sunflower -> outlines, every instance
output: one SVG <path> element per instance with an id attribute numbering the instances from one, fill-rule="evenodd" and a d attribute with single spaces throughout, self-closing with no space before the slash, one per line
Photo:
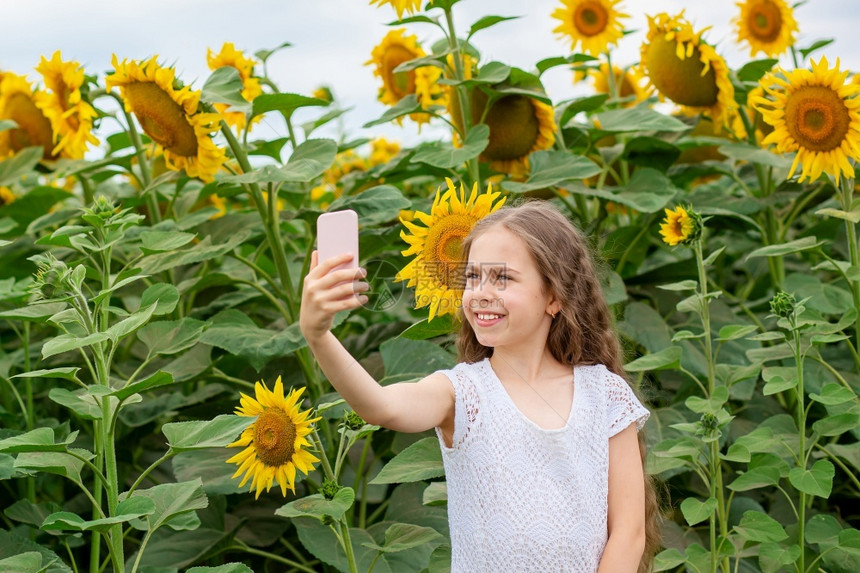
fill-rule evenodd
<path id="1" fill-rule="evenodd" d="M 408 12 L 410 15 L 420 10 L 421 0 L 371 0 L 369 4 L 373 5 L 375 4 L 381 7 L 386 4 L 390 4 L 394 8 L 397 13 L 399 21 L 401 19 L 404 11 Z"/>
<path id="2" fill-rule="evenodd" d="M 748 91 L 745 108 L 747 117 L 754 127 L 755 135 L 755 141 L 760 143 L 763 139 L 773 131 L 773 127 L 765 122 L 761 113 L 754 107 L 754 102 L 759 100 L 765 97 L 764 89 L 761 85 L 757 85 Z M 731 129 L 736 139 L 744 141 L 748 139 L 747 129 L 741 117 L 740 113 L 734 113 L 732 120 Z"/>
<path id="3" fill-rule="evenodd" d="M 243 85 L 242 96 L 246 101 L 251 102 L 258 96 L 262 94 L 260 80 L 253 75 L 256 62 L 252 59 L 245 57 L 242 51 L 236 50 L 233 43 L 227 41 L 222 47 L 220 52 L 216 55 L 210 48 L 207 52 L 207 61 L 209 68 L 213 71 L 226 66 L 235 68 L 238 72 Z M 246 115 L 241 112 L 227 112 L 229 105 L 216 102 L 215 107 L 222 115 L 228 124 L 240 131 L 246 127 Z M 252 120 L 253 124 L 260 120 L 263 116 L 258 116 Z"/>
<path id="4" fill-rule="evenodd" d="M 616 44 L 623 35 L 625 29 L 619 20 L 630 16 L 620 12 L 615 9 L 621 0 L 562 0 L 562 7 L 557 8 L 551 15 L 562 22 L 553 32 L 570 39 L 571 45 L 571 50 L 576 50 L 577 45 L 581 45 L 583 52 L 596 56 L 605 51 L 612 45 Z"/>
<path id="5" fill-rule="evenodd" d="M 753 102 L 757 110 L 761 112 L 765 122 L 773 126 L 773 131 L 762 141 L 762 145 L 776 144 L 778 153 L 797 152 L 790 170 L 789 179 L 796 173 L 798 165 L 802 165 L 800 182 L 807 178 L 814 181 L 824 172 L 837 178 L 841 175 L 854 178 L 854 169 L 848 158 L 860 158 L 860 99 L 860 85 L 846 81 L 848 71 L 839 71 L 839 59 L 831 70 L 825 56 L 817 62 L 811 61 L 811 69 L 796 69 L 789 72 L 779 69 L 766 75 L 759 83 L 771 98 L 757 97 Z"/>
<path id="6" fill-rule="evenodd" d="M 400 143 L 389 141 L 382 137 L 374 139 L 371 143 L 371 151 L 368 160 L 370 166 L 382 165 L 387 163 L 396 155 L 400 152 L 401 148 Z"/>
<path id="7" fill-rule="evenodd" d="M 426 54 L 417 41 L 417 36 L 404 36 L 405 29 L 397 29 L 389 32 L 377 46 L 373 48 L 371 58 L 364 65 L 375 64 L 374 74 L 382 79 L 383 85 L 379 88 L 378 100 L 387 105 L 394 105 L 407 95 L 414 94 L 423 108 L 432 105 L 444 105 L 444 93 L 437 82 L 441 75 L 441 70 L 434 66 L 423 66 L 407 72 L 394 72 L 395 68 L 404 62 L 426 56 Z M 418 124 L 430 122 L 430 116 L 424 113 L 410 114 L 410 118 Z"/>
<path id="8" fill-rule="evenodd" d="M 34 92 L 26 78 L 6 71 L 0 84 L 0 119 L 10 119 L 16 122 L 18 127 L 0 132 L 0 157 L 4 157 L 31 146 L 40 146 L 44 148 L 43 159 L 56 159 L 54 152 L 53 133 L 50 121 L 39 108 L 36 103 L 41 96 L 39 92 Z"/>
<path id="9" fill-rule="evenodd" d="M 515 178 L 523 178 L 529 169 L 529 155 L 534 152 L 551 148 L 555 141 L 556 125 L 552 106 L 524 94 L 515 94 L 505 95 L 493 102 L 485 113 L 489 98 L 483 91 L 476 89 L 472 91 L 471 112 L 473 124 L 479 124 L 483 115 L 483 123 L 489 127 L 490 132 L 488 145 L 480 155 L 482 161 L 489 162 L 492 169 L 508 174 Z M 449 109 L 458 126 L 462 124 L 458 98 L 452 97 L 449 102 Z"/>
<path id="10" fill-rule="evenodd" d="M 74 159 L 82 159 L 89 146 L 98 144 L 98 140 L 92 133 L 93 120 L 97 117 L 95 108 L 82 98 L 81 89 L 84 83 L 84 71 L 77 61 L 62 62 L 61 51 L 56 51 L 49 61 L 43 56 L 36 70 L 43 76 L 46 89 L 51 91 L 37 93 L 35 103 L 52 125 L 55 146 L 52 151 L 53 154 Z"/>
<path id="11" fill-rule="evenodd" d="M 737 26 L 738 42 L 746 42 L 750 45 L 752 57 L 760 51 L 771 57 L 778 57 L 794 44 L 798 26 L 793 15 L 793 9 L 783 0 L 745 0 L 736 4 L 740 9 L 740 16 L 733 21 Z"/>
<path id="12" fill-rule="evenodd" d="M 9 188 L 4 186 L 0 186 L 0 208 L 1 208 L 11 203 L 15 200 L 16 196 Z"/>
<path id="13" fill-rule="evenodd" d="M 441 187 L 437 190 L 430 214 L 414 211 L 413 218 L 427 227 L 422 227 L 401 217 L 400 221 L 412 234 L 401 230 L 401 238 L 409 244 L 409 248 L 400 253 L 405 256 L 416 255 L 414 259 L 395 276 L 395 282 L 408 280 L 407 287 L 416 286 L 415 296 L 417 309 L 429 305 L 429 319 L 446 314 L 455 314 L 461 302 L 463 286 L 462 269 L 460 263 L 462 241 L 480 219 L 501 207 L 505 203 L 506 197 L 494 203 L 501 194 L 489 188 L 479 196 L 476 183 L 467 202 L 465 188 L 461 182 L 459 196 L 452 179 L 446 179 L 447 191 L 441 195 Z"/>
<path id="14" fill-rule="evenodd" d="M 630 99 L 624 106 L 631 107 L 647 99 L 650 94 L 650 90 L 644 86 L 644 76 L 636 66 L 623 69 L 616 66 L 612 66 L 614 74 L 614 86 L 620 99 Z M 574 82 L 578 82 L 589 76 L 593 78 L 593 85 L 596 92 L 602 94 L 610 94 L 609 71 L 609 63 L 600 63 L 599 69 L 592 69 L 587 72 L 575 71 Z"/>
<path id="15" fill-rule="evenodd" d="M 665 13 L 649 18 L 649 32 L 646 40 L 641 47 L 641 64 L 649 79 L 649 83 L 663 95 L 678 104 L 689 107 L 692 113 L 706 112 L 718 124 L 727 124 L 731 113 L 737 106 L 727 64 L 701 37 L 707 28 L 696 33 L 681 11 L 679 15 L 672 17 Z"/>
<path id="16" fill-rule="evenodd" d="M 221 116 L 216 113 L 198 113 L 200 92 L 191 90 L 189 86 L 174 89 L 174 69 L 161 67 L 154 57 L 140 65 L 136 62 L 124 60 L 120 64 L 114 53 L 112 63 L 116 72 L 106 77 L 107 90 L 118 85 L 127 110 L 134 113 L 147 135 L 164 150 L 166 165 L 172 170 L 178 171 L 184 169 L 190 177 L 197 177 L 209 183 L 226 159 L 224 150 L 216 146 L 210 136 L 219 130 Z"/>
<path id="17" fill-rule="evenodd" d="M 664 242 L 671 246 L 679 244 L 690 245 L 701 236 L 702 224 L 700 216 L 690 208 L 685 208 L 681 206 L 677 206 L 674 210 L 668 209 L 664 209 L 666 217 L 660 227 L 660 234 L 662 235 Z"/>
<path id="18" fill-rule="evenodd" d="M 280 375 L 271 391 L 259 381 L 255 386 L 256 400 L 243 393 L 241 397 L 241 406 L 234 412 L 240 416 L 256 417 L 255 421 L 243 431 L 239 439 L 227 446 L 245 448 L 226 462 L 240 465 L 233 478 L 245 473 L 238 487 L 242 487 L 251 478 L 250 490 L 256 489 L 256 499 L 265 487 L 268 493 L 276 479 L 285 498 L 288 487 L 295 494 L 294 486 L 297 467 L 305 476 L 314 469 L 312 465 L 320 460 L 307 451 L 311 444 L 306 438 L 313 430 L 311 424 L 322 418 L 310 418 L 311 410 L 299 411 L 299 399 L 305 389 L 293 390 L 285 397 Z"/>

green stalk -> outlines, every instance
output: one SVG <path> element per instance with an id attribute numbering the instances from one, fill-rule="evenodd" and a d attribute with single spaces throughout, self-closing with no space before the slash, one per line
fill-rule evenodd
<path id="1" fill-rule="evenodd" d="M 845 218 L 846 233 L 848 242 L 850 263 L 855 270 L 860 269 L 860 255 L 858 255 L 858 245 L 856 229 L 856 224 Z M 849 278 L 849 283 L 851 288 L 854 306 L 858 313 L 855 323 L 855 348 L 860 349 L 860 281 Z M 854 180 L 847 178 L 842 178 L 840 182 L 842 193 L 843 211 L 850 212 L 853 200 Z"/>
<path id="2" fill-rule="evenodd" d="M 345 517 L 341 517 L 338 521 L 342 537 L 342 545 L 348 561 L 350 573 L 357 573 L 357 566 L 349 532 L 349 526 Z M 325 477 L 331 481 L 336 482 L 336 476 L 332 469 L 322 443 L 317 432 L 316 428 L 314 428 L 311 436 L 319 452 L 321 463 Z"/>
<path id="3" fill-rule="evenodd" d="M 35 428 L 35 411 L 33 391 L 32 378 L 26 376 L 25 380 L 26 414 L 27 428 L 29 432 Z M 32 371 L 30 349 L 30 323 L 25 321 L 23 327 L 23 345 L 25 365 L 25 371 L 28 372 Z M 35 503 L 35 480 L 29 479 L 25 480 L 27 499 L 31 502 Z"/>
<path id="4" fill-rule="evenodd" d="M 802 470 L 806 470 L 807 461 L 806 442 L 806 415 L 803 370 L 803 354 L 801 350 L 801 336 L 796 324 L 797 315 L 793 312 L 791 318 L 792 333 L 794 340 L 794 351 L 798 381 L 796 389 L 797 419 L 798 429 L 800 462 Z M 807 494 L 800 490 L 798 508 L 798 544 L 800 548 L 800 553 L 797 571 L 801 573 L 805 573 L 805 512 L 807 501 Z"/>
<path id="5" fill-rule="evenodd" d="M 464 81 L 465 77 L 458 38 L 456 35 L 452 11 L 450 7 L 444 8 L 448 31 L 447 38 L 454 60 L 454 65 L 455 79 L 458 81 Z M 459 85 L 455 87 L 460 105 L 463 128 L 463 140 L 465 140 L 472 127 L 472 122 L 470 92 L 464 85 Z M 480 190 L 481 186 L 478 158 L 476 157 L 469 160 L 467 164 L 472 184 L 477 184 Z"/>
<path id="6" fill-rule="evenodd" d="M 719 441 L 715 440 L 711 444 L 709 457 L 711 494 L 717 501 L 716 511 L 710 518 L 711 540 L 713 544 L 711 548 L 711 560 L 712 572 L 716 571 L 717 567 L 718 553 L 716 545 L 716 528 L 719 524 L 721 537 L 726 538 L 728 534 L 727 514 L 724 490 L 722 486 L 722 479 L 721 460 L 719 456 Z M 713 395 L 715 388 L 715 369 L 709 310 L 707 274 L 705 269 L 702 248 L 702 238 L 695 242 L 695 253 L 698 272 L 700 295 L 701 317 L 703 325 L 706 357 L 708 370 L 708 397 Z M 727 573 L 730 569 L 728 557 L 723 557 L 722 562 L 722 570 Z"/>

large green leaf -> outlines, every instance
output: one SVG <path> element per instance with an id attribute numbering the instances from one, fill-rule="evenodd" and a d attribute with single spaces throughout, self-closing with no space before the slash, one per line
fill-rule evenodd
<path id="1" fill-rule="evenodd" d="M 144 497 L 134 497 L 120 502 L 117 506 L 113 516 L 87 521 L 74 513 L 63 511 L 49 515 L 41 525 L 41 529 L 63 531 L 63 530 L 82 531 L 96 530 L 103 533 L 109 530 L 112 525 L 126 522 L 152 514 L 155 510 L 155 505 L 152 500 Z"/>
<path id="2" fill-rule="evenodd" d="M 157 355 L 169 355 L 176 354 L 194 346 L 199 340 L 207 326 L 205 322 L 189 317 L 174 321 L 165 321 L 151 322 L 142 327 L 137 333 L 138 339 L 146 345 L 150 357 Z"/>
<path id="3" fill-rule="evenodd" d="M 42 565 L 43 556 L 37 551 L 29 551 L 18 554 L 11 557 L 0 559 L 0 571 L 7 573 L 40 573 L 47 570 L 47 566 Z"/>
<path id="4" fill-rule="evenodd" d="M 830 495 L 835 474 L 835 466 L 828 460 L 818 460 L 810 469 L 806 470 L 799 467 L 792 468 L 788 477 L 792 485 L 797 489 L 807 494 L 817 496 L 827 499 Z"/>
<path id="5" fill-rule="evenodd" d="M 230 105 L 230 111 L 245 113 L 251 111 L 252 106 L 241 94 L 244 88 L 242 80 L 236 68 L 232 66 L 224 66 L 215 70 L 207 79 L 202 89 L 201 100 L 210 103 L 221 103 Z"/>
<path id="6" fill-rule="evenodd" d="M 77 436 L 77 432 L 72 432 L 61 442 L 55 442 L 55 432 L 51 428 L 41 427 L 25 433 L 0 440 L 0 452 L 14 453 L 29 452 L 62 452 L 66 450 L 69 444 L 73 443 Z"/>
<path id="7" fill-rule="evenodd" d="M 644 213 L 656 213 L 668 205 L 680 190 L 672 184 L 671 180 L 658 170 L 647 168 L 640 168 L 635 170 L 628 185 L 617 191 L 613 191 L 606 189 L 595 189 L 579 183 L 571 183 L 561 184 L 562 188 L 573 193 L 596 197 L 624 205 Z"/>
<path id="8" fill-rule="evenodd" d="M 422 378 L 438 370 L 453 368 L 456 363 L 456 358 L 451 354 L 436 344 L 425 340 L 411 340 L 399 338 L 386 340 L 380 347 L 380 352 L 385 368 L 384 383 Z"/>
<path id="9" fill-rule="evenodd" d="M 755 511 L 747 511 L 743 515 L 739 524 L 735 526 L 735 531 L 741 535 L 744 539 L 754 542 L 778 542 L 788 538 L 788 536 L 782 526 L 777 521 L 765 514 Z"/>
<path id="10" fill-rule="evenodd" d="M 149 306 L 137 311 L 126 318 L 110 327 L 106 332 L 107 336 L 115 343 L 132 333 L 147 323 L 157 308 L 157 303 L 154 303 Z"/>
<path id="11" fill-rule="evenodd" d="M 44 148 L 39 146 L 25 148 L 17 152 L 13 157 L 0 161 L 0 186 L 8 186 L 21 178 L 31 172 L 42 158 L 44 153 Z"/>
<path id="12" fill-rule="evenodd" d="M 140 497 L 148 498 L 154 502 L 154 511 L 146 516 L 146 520 L 136 519 L 130 523 L 136 528 L 143 530 L 155 530 L 165 525 L 175 530 L 195 529 L 201 524 L 194 511 L 208 507 L 208 499 L 202 488 L 202 482 L 198 479 L 193 481 L 162 484 L 145 490 L 137 489 L 129 499 Z"/>
<path id="13" fill-rule="evenodd" d="M 149 390 L 164 386 L 169 385 L 174 383 L 174 378 L 170 373 L 163 371 L 158 371 L 142 380 L 136 381 L 122 387 L 110 393 L 122 401 L 137 393 L 141 393 Z"/>
<path id="14" fill-rule="evenodd" d="M 597 119 L 601 131 L 612 133 L 628 132 L 659 131 L 677 132 L 689 130 L 689 125 L 671 116 L 656 111 L 644 106 L 639 106 L 628 109 L 617 109 L 598 114 Z"/>
<path id="15" fill-rule="evenodd" d="M 627 363 L 624 367 L 626 371 L 630 372 L 651 371 L 677 368 L 680 364 L 681 352 L 681 348 L 677 346 L 671 346 L 658 352 L 646 355 Z"/>
<path id="16" fill-rule="evenodd" d="M 530 170 L 529 177 L 523 183 L 511 182 L 505 182 L 503 185 L 505 189 L 514 193 L 520 193 L 557 186 L 567 181 L 584 179 L 600 173 L 600 167 L 587 158 L 568 151 L 554 150 L 533 152 L 529 157 Z"/>
<path id="17" fill-rule="evenodd" d="M 149 254 L 157 252 L 171 251 L 179 248 L 189 243 L 196 238 L 196 234 L 177 231 L 145 231 L 140 234 L 141 242 L 141 250 L 145 253 Z"/>
<path id="18" fill-rule="evenodd" d="M 364 542 L 364 546 L 378 551 L 384 553 L 394 553 L 421 546 L 440 540 L 442 537 L 437 531 L 429 527 L 425 527 L 412 524 L 396 523 L 389 526 L 385 532 L 385 542 L 381 545 L 374 543 L 370 543 Z"/>
<path id="19" fill-rule="evenodd" d="M 239 434 L 254 421 L 254 417 L 247 417 L 232 415 L 220 415 L 211 420 L 169 423 L 162 426 L 162 431 L 167 439 L 168 445 L 172 451 L 179 452 L 210 448 L 224 447 L 236 440 Z"/>
<path id="20" fill-rule="evenodd" d="M 444 143 L 433 143 L 420 146 L 412 157 L 411 162 L 427 164 L 438 168 L 447 169 L 459 166 L 476 157 L 489 145 L 489 127 L 481 124 L 470 129 L 466 138 L 461 146 L 457 147 Z"/>
<path id="21" fill-rule="evenodd" d="M 312 517 L 324 522 L 326 517 L 336 520 L 340 520 L 344 514 L 352 505 L 355 499 L 355 493 L 352 488 L 344 487 L 338 491 L 330 501 L 321 494 L 314 494 L 290 502 L 275 511 L 276 515 L 287 518 L 306 517 Z"/>
<path id="22" fill-rule="evenodd" d="M 827 241 L 818 240 L 813 236 L 808 236 L 784 244 L 770 245 L 756 249 L 747 255 L 747 259 L 759 257 L 779 257 L 798 252 L 814 249 L 825 244 Z"/>
<path id="23" fill-rule="evenodd" d="M 683 515 L 688 524 L 692 526 L 711 517 L 715 511 L 717 503 L 716 499 L 712 497 L 703 502 L 695 498 L 690 497 L 685 499 L 680 506 Z"/>
<path id="24" fill-rule="evenodd" d="M 251 117 L 255 117 L 262 114 L 272 111 L 278 111 L 287 117 L 291 116 L 294 111 L 302 107 L 325 106 L 330 105 L 326 100 L 289 93 L 277 93 L 275 94 L 263 94 L 258 96 L 254 99 Z"/>
<path id="25" fill-rule="evenodd" d="M 360 228 L 364 229 L 378 224 L 396 220 L 401 210 L 411 207 L 411 201 L 405 197 L 400 189 L 390 185 L 378 185 L 363 191 L 356 195 L 343 196 L 333 201 L 328 208 L 329 212 L 345 209 L 351 209 L 357 212 Z"/>
<path id="26" fill-rule="evenodd" d="M 47 341 L 42 347 L 41 353 L 43 358 L 47 358 L 54 355 L 89 346 L 94 345 L 109 339 L 109 335 L 103 332 L 96 332 L 96 333 L 83 337 L 67 334 L 59 335 Z"/>
<path id="27" fill-rule="evenodd" d="M 385 465 L 378 475 L 368 483 L 373 484 L 381 484 L 413 482 L 443 476 L 444 470 L 441 451 L 438 439 L 434 437 L 427 437 L 413 444 L 401 452 Z"/>
<path id="28" fill-rule="evenodd" d="M 200 339 L 203 343 L 222 348 L 235 355 L 243 357 L 259 372 L 269 360 L 283 357 L 307 345 L 296 323 L 279 331 L 259 328 L 246 314 L 234 309 L 228 309 L 214 316 L 210 322 L 211 326 L 205 331 Z"/>

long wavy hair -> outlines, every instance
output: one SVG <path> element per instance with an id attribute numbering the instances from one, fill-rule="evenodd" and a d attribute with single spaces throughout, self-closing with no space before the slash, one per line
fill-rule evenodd
<path id="1" fill-rule="evenodd" d="M 503 207 L 481 219 L 462 243 L 460 268 L 465 268 L 472 243 L 488 229 L 500 225 L 521 239 L 529 251 L 543 279 L 543 294 L 552 293 L 561 303 L 561 309 L 553 320 L 548 335 L 547 344 L 553 358 L 568 366 L 602 364 L 609 370 L 627 380 L 623 367 L 622 349 L 613 324 L 613 318 L 606 303 L 588 242 L 579 230 L 549 202 L 542 200 L 524 200 Z M 655 554 L 662 541 L 659 523 L 659 507 L 654 481 L 644 470 L 646 450 L 644 430 L 638 433 L 645 486 L 645 509 L 646 543 L 638 571 L 644 573 L 651 571 Z M 461 325 L 457 339 L 458 361 L 472 363 L 492 356 L 493 349 L 480 344 L 461 307 L 457 312 Z"/>

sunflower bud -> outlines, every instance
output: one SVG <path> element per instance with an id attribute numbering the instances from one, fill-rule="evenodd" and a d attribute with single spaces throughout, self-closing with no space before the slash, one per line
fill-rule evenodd
<path id="1" fill-rule="evenodd" d="M 320 491 L 327 500 L 332 500 L 335 496 L 343 487 L 336 482 L 326 478 L 321 485 Z"/>
<path id="2" fill-rule="evenodd" d="M 36 259 L 38 269 L 35 275 L 34 282 L 30 290 L 34 296 L 34 300 L 52 300 L 65 298 L 74 292 L 75 288 L 72 278 L 73 271 L 62 261 L 55 258 L 51 253 L 47 254 Z"/>
<path id="3" fill-rule="evenodd" d="M 795 310 L 796 304 L 796 300 L 793 294 L 780 290 L 772 299 L 770 302 L 771 311 L 773 314 L 782 318 L 789 318 Z"/>
<path id="4" fill-rule="evenodd" d="M 365 424 L 366 426 L 366 421 L 353 411 L 350 411 L 345 414 L 344 419 L 344 424 L 347 429 L 355 431 L 361 429 Z"/>

